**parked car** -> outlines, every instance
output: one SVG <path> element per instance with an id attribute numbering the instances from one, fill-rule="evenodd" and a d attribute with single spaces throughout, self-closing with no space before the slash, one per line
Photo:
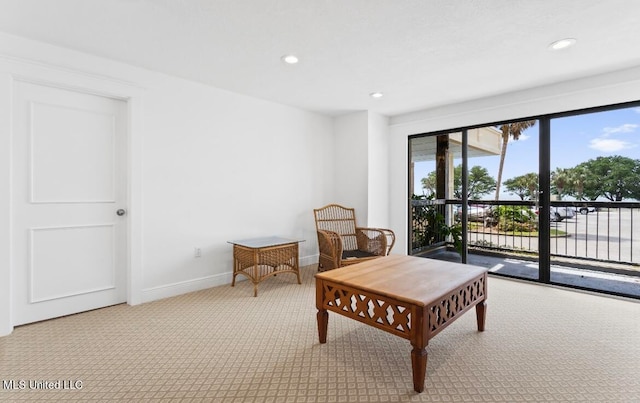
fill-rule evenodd
<path id="1" fill-rule="evenodd" d="M 551 206 L 549 211 L 550 217 L 550 222 L 559 222 L 567 218 L 571 218 L 575 217 L 575 211 L 570 207 L 559 207 Z M 532 207 L 532 209 L 536 215 L 539 215 L 539 211 L 537 207 Z"/>
<path id="2" fill-rule="evenodd" d="M 558 221 L 563 221 L 561 220 L 573 218 L 575 217 L 575 211 L 573 207 L 567 207 L 559 206 L 561 207 L 551 206 L 550 208 L 550 212 L 558 218 Z"/>
<path id="3" fill-rule="evenodd" d="M 468 222 L 485 222 L 486 218 L 492 217 L 492 206 L 484 205 L 469 205 L 467 212 Z M 462 208 L 458 208 L 456 212 L 456 220 L 461 222 L 462 216 Z"/>
<path id="4" fill-rule="evenodd" d="M 576 211 L 580 213 L 581 214 L 585 215 L 591 212 L 595 212 L 596 210 L 596 208 L 592 206 L 581 206 L 579 207 L 575 207 Z"/>

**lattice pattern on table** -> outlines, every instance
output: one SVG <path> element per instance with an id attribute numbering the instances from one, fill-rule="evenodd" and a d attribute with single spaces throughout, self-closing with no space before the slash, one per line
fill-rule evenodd
<path id="1" fill-rule="evenodd" d="M 404 338 L 410 338 L 411 334 L 411 309 L 404 304 L 398 301 L 389 298 L 379 299 L 374 295 L 368 295 L 361 292 L 357 292 L 347 287 L 339 287 L 333 284 L 324 283 L 323 298 L 323 308 L 336 312 L 353 319 L 366 323 Z"/>
<path id="2" fill-rule="evenodd" d="M 255 264 L 276 267 L 282 265 L 295 266 L 298 255 L 298 249 L 294 247 L 286 247 L 262 248 L 258 254 L 255 249 L 238 247 L 234 248 L 234 257 L 240 262 L 242 269 L 253 266 Z"/>
<path id="3" fill-rule="evenodd" d="M 264 248 L 258 252 L 254 249 L 238 247 L 234 248 L 234 256 L 237 266 L 236 271 L 245 271 L 249 269 L 253 270 L 253 267 L 257 265 L 260 273 L 258 279 L 277 271 L 294 270 L 297 266 L 297 257 L 298 251 L 297 247 L 281 247 Z"/>
<path id="4" fill-rule="evenodd" d="M 475 302 L 485 298 L 486 277 L 481 277 L 461 287 L 456 291 L 430 307 L 429 312 L 429 328 L 432 336 L 441 330 L 457 316 L 463 313 L 476 303 Z"/>

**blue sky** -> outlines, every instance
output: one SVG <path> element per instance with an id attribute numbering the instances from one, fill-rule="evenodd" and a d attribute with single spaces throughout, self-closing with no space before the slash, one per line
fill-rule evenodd
<path id="1" fill-rule="evenodd" d="M 551 120 L 551 170 L 558 168 L 571 168 L 582 162 L 602 156 L 619 155 L 640 160 L 640 107 L 636 107 L 588 114 L 555 119 Z M 525 131 L 519 140 L 509 142 L 504 169 L 503 180 L 538 170 L 539 130 L 538 124 Z M 486 168 L 493 177 L 497 178 L 499 156 L 471 158 L 468 166 L 480 165 Z M 423 172 L 416 172 L 416 180 L 415 193 L 422 194 L 420 179 L 433 169 L 434 164 L 432 161 Z M 501 199 L 515 199 L 519 197 L 503 193 Z M 492 194 L 485 197 L 492 200 Z M 455 160 L 456 166 L 461 161 Z"/>

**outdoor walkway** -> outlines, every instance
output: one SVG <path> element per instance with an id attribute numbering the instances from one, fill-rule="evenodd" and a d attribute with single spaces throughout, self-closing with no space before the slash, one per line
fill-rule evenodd
<path id="1" fill-rule="evenodd" d="M 551 281 L 555 284 L 572 286 L 621 295 L 640 298 L 640 271 L 637 275 L 629 274 L 624 274 L 620 271 L 603 269 L 599 270 L 587 266 L 564 264 L 551 264 Z M 524 258 L 506 257 L 468 253 L 468 263 L 488 268 L 491 273 L 535 280 L 538 279 L 538 261 Z M 441 252 L 428 257 L 436 259 L 459 261 L 459 255 L 454 252 Z"/>

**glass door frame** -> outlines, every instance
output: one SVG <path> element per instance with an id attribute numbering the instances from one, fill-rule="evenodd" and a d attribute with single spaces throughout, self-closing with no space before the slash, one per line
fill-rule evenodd
<path id="1" fill-rule="evenodd" d="M 539 133 L 538 180 L 539 190 L 538 201 L 539 205 L 538 224 L 538 280 L 529 279 L 527 280 L 548 284 L 555 284 L 570 288 L 584 289 L 614 295 L 617 293 L 558 283 L 551 282 L 551 221 L 549 212 L 551 207 L 551 123 L 553 119 L 628 108 L 635 108 L 640 107 L 640 100 L 615 104 L 579 109 L 568 111 L 488 123 L 412 135 L 408 137 L 408 169 L 411 173 L 411 139 L 419 137 L 441 135 L 451 133 L 462 133 L 462 163 L 463 167 L 462 176 L 463 195 L 467 194 L 468 156 L 467 131 L 481 127 L 494 126 L 528 120 L 537 120 Z M 466 264 L 468 247 L 468 230 L 464 218 L 467 213 L 468 200 L 462 200 L 463 228 L 463 247 L 462 262 Z M 411 251 L 411 196 L 414 184 L 409 182 L 408 235 L 408 250 Z"/>

